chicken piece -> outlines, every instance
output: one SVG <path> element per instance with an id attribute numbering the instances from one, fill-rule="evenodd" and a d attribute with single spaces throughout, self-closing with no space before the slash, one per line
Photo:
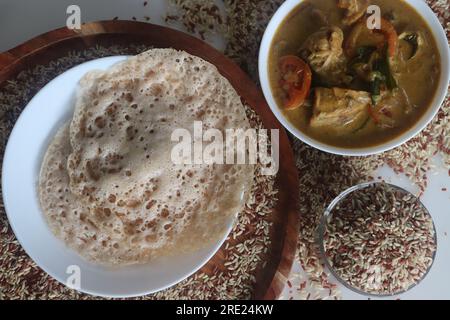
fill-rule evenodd
<path id="1" fill-rule="evenodd" d="M 344 25 L 351 25 L 353 24 L 361 18 L 365 13 L 369 5 L 369 0 L 338 0 L 338 7 L 342 9 L 346 9 L 346 14 L 343 20 Z"/>
<path id="2" fill-rule="evenodd" d="M 343 31 L 337 27 L 325 27 L 314 33 L 308 38 L 300 49 L 300 55 L 305 59 L 316 74 L 316 75 L 320 77 L 320 82 L 331 86 L 335 86 L 349 83 L 352 79 L 346 74 L 347 68 L 347 61 L 342 48 L 344 37 Z"/>
<path id="3" fill-rule="evenodd" d="M 371 102 L 370 94 L 368 92 L 337 88 L 316 88 L 313 109 L 313 116 L 310 122 L 311 128 L 327 131 L 329 134 L 342 136 L 350 134 L 362 128 L 368 120 L 370 116 L 369 109 Z"/>

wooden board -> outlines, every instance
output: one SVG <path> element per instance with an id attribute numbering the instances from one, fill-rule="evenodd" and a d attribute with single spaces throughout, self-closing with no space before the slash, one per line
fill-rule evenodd
<path id="1" fill-rule="evenodd" d="M 140 44 L 162 48 L 169 47 L 186 51 L 210 62 L 216 66 L 222 75 L 226 77 L 234 87 L 244 101 L 256 111 L 262 120 L 266 128 L 280 129 L 280 168 L 276 181 L 276 186 L 279 191 L 277 204 L 275 210 L 273 221 L 270 257 L 264 269 L 258 272 L 256 284 L 254 290 L 254 299 L 275 299 L 280 295 L 290 271 L 295 256 L 299 220 L 298 211 L 296 207 L 298 190 L 298 178 L 293 155 L 288 138 L 285 131 L 270 110 L 260 90 L 240 68 L 232 61 L 204 42 L 187 34 L 168 28 L 146 23 L 125 21 L 103 21 L 84 24 L 81 30 L 75 31 L 63 28 L 46 33 L 0 55 L 0 87 L 3 82 L 13 78 L 20 72 L 38 64 L 44 64 L 74 51 L 86 49 L 97 45 L 108 46 L 115 45 Z M 200 270 L 209 274 L 213 269 L 223 267 L 223 248 Z"/>

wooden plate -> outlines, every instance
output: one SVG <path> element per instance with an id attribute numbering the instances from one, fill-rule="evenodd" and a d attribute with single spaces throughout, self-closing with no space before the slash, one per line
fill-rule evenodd
<path id="1" fill-rule="evenodd" d="M 125 21 L 104 21 L 90 23 L 83 25 L 81 30 L 75 31 L 63 28 L 46 33 L 0 55 L 0 87 L 8 80 L 13 78 L 20 72 L 36 65 L 45 64 L 74 51 L 86 49 L 97 45 L 108 46 L 116 45 L 139 44 L 162 48 L 173 48 L 183 50 L 200 57 L 215 65 L 223 76 L 227 78 L 245 102 L 257 112 L 267 129 L 280 129 L 280 167 L 275 184 L 279 191 L 277 204 L 274 208 L 270 256 L 264 269 L 257 273 L 253 299 L 275 299 L 279 297 L 288 276 L 295 256 L 299 218 L 297 209 L 298 179 L 293 155 L 288 138 L 283 128 L 269 109 L 260 90 L 236 64 L 215 49 L 198 39 L 181 32 L 168 28 L 146 23 Z M 223 268 L 223 248 L 199 271 L 209 274 L 216 268 Z"/>

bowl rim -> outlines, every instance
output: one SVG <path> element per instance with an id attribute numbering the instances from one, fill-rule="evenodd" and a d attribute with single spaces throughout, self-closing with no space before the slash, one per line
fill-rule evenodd
<path id="1" fill-rule="evenodd" d="M 429 210 L 423 203 L 420 198 L 415 195 L 404 188 L 394 184 L 385 182 L 374 181 L 370 182 L 364 182 L 353 186 L 345 190 L 336 197 L 333 200 L 326 208 L 320 220 L 316 234 L 315 241 L 319 247 L 321 257 L 326 267 L 337 280 L 341 284 L 348 289 L 358 294 L 369 297 L 387 298 L 400 295 L 409 291 L 416 287 L 423 282 L 430 272 L 435 262 L 438 249 L 438 236 L 436 226 L 433 218 Z M 325 232 L 328 221 L 327 220 L 333 210 L 338 203 L 352 193 L 355 191 L 382 184 L 384 184 L 395 189 L 406 193 L 412 195 L 425 210 L 431 219 L 434 233 L 434 240 L 436 248 L 432 256 L 432 261 L 428 268 L 420 280 L 401 291 L 393 293 L 383 294 L 378 294 L 370 292 L 367 292 L 353 286 L 346 281 L 336 272 L 334 267 L 331 264 L 326 254 L 324 239 Z"/>
<path id="2" fill-rule="evenodd" d="M 265 31 L 260 45 L 258 66 L 259 78 L 262 90 L 268 104 L 274 114 L 282 125 L 293 135 L 298 139 L 311 146 L 317 149 L 328 153 L 345 156 L 367 156 L 379 154 L 393 149 L 407 142 L 425 129 L 428 124 L 432 121 L 439 111 L 447 96 L 450 78 L 450 51 L 446 34 L 439 20 L 429 6 L 422 0 L 399 0 L 405 2 L 411 6 L 426 22 L 432 33 L 436 42 L 440 56 L 441 72 L 438 87 L 430 104 L 427 110 L 417 122 L 406 131 L 396 137 L 384 143 L 378 145 L 362 148 L 346 148 L 333 146 L 319 141 L 310 137 L 301 131 L 287 119 L 276 102 L 270 86 L 268 71 L 268 60 L 273 39 L 280 25 L 291 12 L 296 9 L 299 5 L 308 0 L 286 0 L 278 9 L 272 17 Z"/>

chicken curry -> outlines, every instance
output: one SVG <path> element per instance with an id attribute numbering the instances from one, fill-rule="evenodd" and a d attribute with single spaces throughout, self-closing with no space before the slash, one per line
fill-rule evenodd
<path id="1" fill-rule="evenodd" d="M 401 0 L 308 0 L 302 2 L 281 24 L 272 43 L 269 61 L 269 73 L 272 90 L 278 104 L 292 124 L 307 135 L 321 142 L 338 147 L 351 148 L 369 147 L 389 141 L 411 128 L 427 110 L 437 90 L 440 73 L 440 57 L 435 40 L 426 22 L 409 4 Z M 372 4 L 381 8 L 381 16 L 374 28 L 370 27 L 368 9 Z"/>

